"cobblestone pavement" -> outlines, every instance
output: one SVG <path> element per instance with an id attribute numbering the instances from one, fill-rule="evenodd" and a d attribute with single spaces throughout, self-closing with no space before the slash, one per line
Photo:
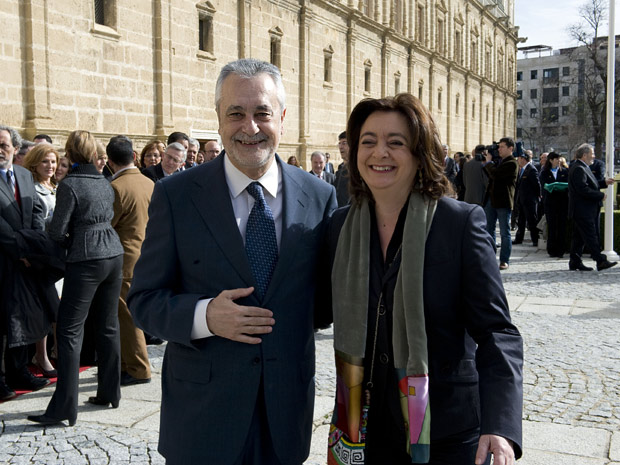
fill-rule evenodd
<path id="1" fill-rule="evenodd" d="M 569 272 L 567 259 L 549 259 L 544 252 L 526 244 L 514 247 L 509 270 L 502 273 L 514 321 L 523 334 L 526 354 L 524 388 L 524 459 L 519 462 L 528 465 L 558 463 L 565 465 L 620 465 L 620 266 L 601 272 Z M 150 347 L 149 351 L 153 368 L 153 383 L 122 388 L 123 398 L 119 409 L 97 408 L 83 403 L 94 393 L 96 370 L 82 372 L 80 383 L 80 408 L 77 426 L 72 427 L 39 427 L 25 420 L 26 415 L 43 411 L 53 391 L 47 388 L 0 405 L 0 463 L 23 464 L 94 464 L 165 463 L 156 450 L 159 421 L 160 375 L 164 346 Z M 324 465 L 328 425 L 335 386 L 332 349 L 333 332 L 329 329 L 317 333 L 317 393 L 315 405 L 315 429 L 311 454 L 305 465 Z"/>

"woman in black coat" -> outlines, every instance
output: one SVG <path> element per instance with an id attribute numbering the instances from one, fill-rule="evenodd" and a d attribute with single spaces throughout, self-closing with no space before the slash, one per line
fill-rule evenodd
<path id="1" fill-rule="evenodd" d="M 522 339 L 516 327 L 512 324 L 491 238 L 485 229 L 486 220 L 482 208 L 448 198 L 451 189 L 443 171 L 443 151 L 433 119 L 418 99 L 406 93 L 392 98 L 363 100 L 352 110 L 347 127 L 352 205 L 336 210 L 328 227 L 326 251 L 332 264 L 331 305 L 333 312 L 337 380 L 336 401 L 329 437 L 328 465 L 347 463 L 354 457 L 355 463 L 400 465 L 418 463 L 461 465 L 490 462 L 489 454 L 493 454 L 495 463 L 511 464 L 521 455 Z M 329 302 L 319 302 L 320 308 L 330 308 Z"/>
<path id="2" fill-rule="evenodd" d="M 77 417 L 79 361 L 84 335 L 84 324 L 89 314 L 94 319 L 96 327 L 95 344 L 98 356 L 98 384 L 97 395 L 88 399 L 91 404 L 118 406 L 120 398 L 120 345 L 117 310 L 122 278 L 122 261 L 123 249 L 117 234 L 112 227 L 114 193 L 110 184 L 98 171 L 91 161 L 97 157 L 96 141 L 88 131 L 75 131 L 70 134 L 65 147 L 66 154 L 73 166 L 72 171 L 58 187 L 55 212 L 48 230 L 50 237 L 67 248 L 66 267 L 62 297 L 58 313 L 57 328 L 58 362 L 58 381 L 56 390 L 44 414 L 28 416 L 29 420 L 46 425 L 59 423 L 67 419 L 70 426 L 75 424 Z"/>
<path id="3" fill-rule="evenodd" d="M 552 151 L 548 156 L 539 178 L 543 194 L 543 205 L 548 229 L 547 248 L 548 254 L 552 257 L 562 258 L 565 251 L 568 210 L 568 191 L 565 187 L 559 187 L 550 192 L 544 186 L 558 182 L 563 183 L 568 183 L 568 169 L 564 168 L 560 165 L 560 155 Z"/>

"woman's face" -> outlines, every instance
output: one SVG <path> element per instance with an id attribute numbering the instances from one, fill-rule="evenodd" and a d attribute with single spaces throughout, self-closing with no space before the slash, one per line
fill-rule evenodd
<path id="1" fill-rule="evenodd" d="M 96 159 L 94 164 L 99 172 L 102 173 L 105 166 L 107 162 L 107 156 L 101 156 Z"/>
<path id="2" fill-rule="evenodd" d="M 418 162 L 413 156 L 409 148 L 410 144 L 410 137 L 405 118 L 401 113 L 393 112 L 374 112 L 366 120 L 361 128 L 357 157 L 357 165 L 361 176 L 370 189 L 375 198 L 383 193 L 401 196 L 410 192 L 418 167 Z"/>
<path id="3" fill-rule="evenodd" d="M 54 152 L 49 152 L 41 161 L 36 167 L 35 170 L 40 179 L 45 182 L 49 182 L 49 181 L 55 173 L 57 168 L 56 156 Z"/>
<path id="4" fill-rule="evenodd" d="M 558 167 L 560 163 L 560 159 L 558 158 L 550 159 L 552 168 L 558 168 Z"/>
<path id="5" fill-rule="evenodd" d="M 156 165 L 161 161 L 161 157 L 159 151 L 156 147 L 153 147 L 145 154 L 143 162 L 144 162 L 144 167 L 146 168 L 147 167 Z"/>
<path id="6" fill-rule="evenodd" d="M 69 161 L 66 157 L 62 157 L 59 161 L 56 169 L 55 176 L 57 181 L 59 181 L 63 179 L 67 174 L 69 170 Z"/>
<path id="7" fill-rule="evenodd" d="M 201 164 L 204 163 L 204 152 L 200 151 L 199 151 L 196 157 L 196 162 L 197 164 Z"/>

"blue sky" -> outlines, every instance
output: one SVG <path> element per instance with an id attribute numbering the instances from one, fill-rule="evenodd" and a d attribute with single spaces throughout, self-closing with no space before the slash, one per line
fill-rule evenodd
<path id="1" fill-rule="evenodd" d="M 519 37 L 528 37 L 527 42 L 519 44 L 519 46 L 548 45 L 556 49 L 577 45 L 571 39 L 566 30 L 568 26 L 579 21 L 579 7 L 589 0 L 516 0 L 515 13 L 515 25 L 520 26 Z M 615 9 L 615 34 L 620 35 L 620 13 L 617 3 Z M 599 34 L 606 36 L 608 31 L 606 22 L 603 31 Z M 609 0 L 605 0 L 608 6 Z"/>

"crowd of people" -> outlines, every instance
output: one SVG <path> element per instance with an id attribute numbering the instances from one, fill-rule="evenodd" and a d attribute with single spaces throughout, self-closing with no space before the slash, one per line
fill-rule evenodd
<path id="1" fill-rule="evenodd" d="M 533 246 L 537 247 L 541 236 L 546 239 L 546 251 L 551 258 L 563 258 L 566 252 L 570 251 L 569 270 L 592 271 L 582 260 L 584 245 L 591 254 L 599 271 L 612 267 L 617 262 L 610 262 L 600 251 L 600 209 L 606 194 L 600 191 L 614 183 L 613 178 L 605 178 L 604 164 L 594 156 L 594 149 L 588 144 L 583 144 L 577 148 L 569 165 L 564 157 L 554 151 L 542 153 L 538 163 L 534 164 L 532 150 L 525 150 L 511 138 L 507 137 L 490 146 L 477 145 L 470 156 L 458 152 L 453 155 L 455 163 L 449 162 L 448 147 L 444 146 L 446 153 L 444 172 L 449 179 L 454 179 L 453 184 L 458 199 L 484 207 L 487 219 L 487 229 L 495 241 L 496 226 L 499 221 L 500 243 L 499 269 L 508 269 L 513 244 L 523 244 L 527 228 Z M 515 230 L 515 239 L 511 239 L 511 230 Z"/>
<path id="2" fill-rule="evenodd" d="M 417 98 L 407 94 L 358 102 L 337 142 L 342 162 L 336 169 L 325 151 L 313 151 L 308 174 L 293 155 L 285 162 L 276 155 L 286 114 L 285 91 L 278 68 L 251 58 L 224 65 L 216 83 L 216 109 L 224 151 L 217 141 L 200 142 L 179 131 L 146 144 L 139 154 L 127 136 L 114 136 L 104 145 L 83 129 L 70 133 L 62 157 L 47 135 L 38 135 L 31 146 L 12 128 L 0 125 L 0 231 L 2 294 L 0 328 L 3 334 L 4 372 L 0 373 L 0 401 L 11 400 L 18 389 L 37 390 L 58 379 L 46 412 L 27 417 L 38 425 L 76 424 L 78 413 L 78 376 L 80 364 L 97 364 L 97 391 L 87 402 L 103 407 L 119 408 L 122 386 L 151 382 L 147 343 L 168 341 L 163 369 L 159 450 L 169 463 L 302 464 L 309 452 L 314 398 L 314 331 L 333 324 L 338 383 L 329 440 L 328 464 L 337 464 L 356 456 L 356 463 L 488 464 L 511 464 L 521 455 L 522 339 L 511 319 L 499 272 L 510 266 L 511 218 L 515 217 L 515 244 L 523 241 L 528 228 L 533 245 L 538 245 L 541 215 L 546 219 L 547 252 L 555 258 L 565 254 L 567 217 L 573 218 L 570 270 L 591 270 L 581 259 L 585 243 L 601 270 L 613 266 L 599 250 L 597 222 L 603 188 L 614 181 L 592 173 L 593 148 L 580 146 L 568 170 L 555 151 L 541 158 L 542 170 L 532 165 L 532 156 L 507 136 L 492 147 L 479 145 L 468 155 L 442 144 L 432 116 Z M 500 223 L 499 267 L 495 257 L 495 230 Z M 440 282 L 458 283 L 438 292 Z M 63 278 L 60 296 L 54 283 Z"/>

